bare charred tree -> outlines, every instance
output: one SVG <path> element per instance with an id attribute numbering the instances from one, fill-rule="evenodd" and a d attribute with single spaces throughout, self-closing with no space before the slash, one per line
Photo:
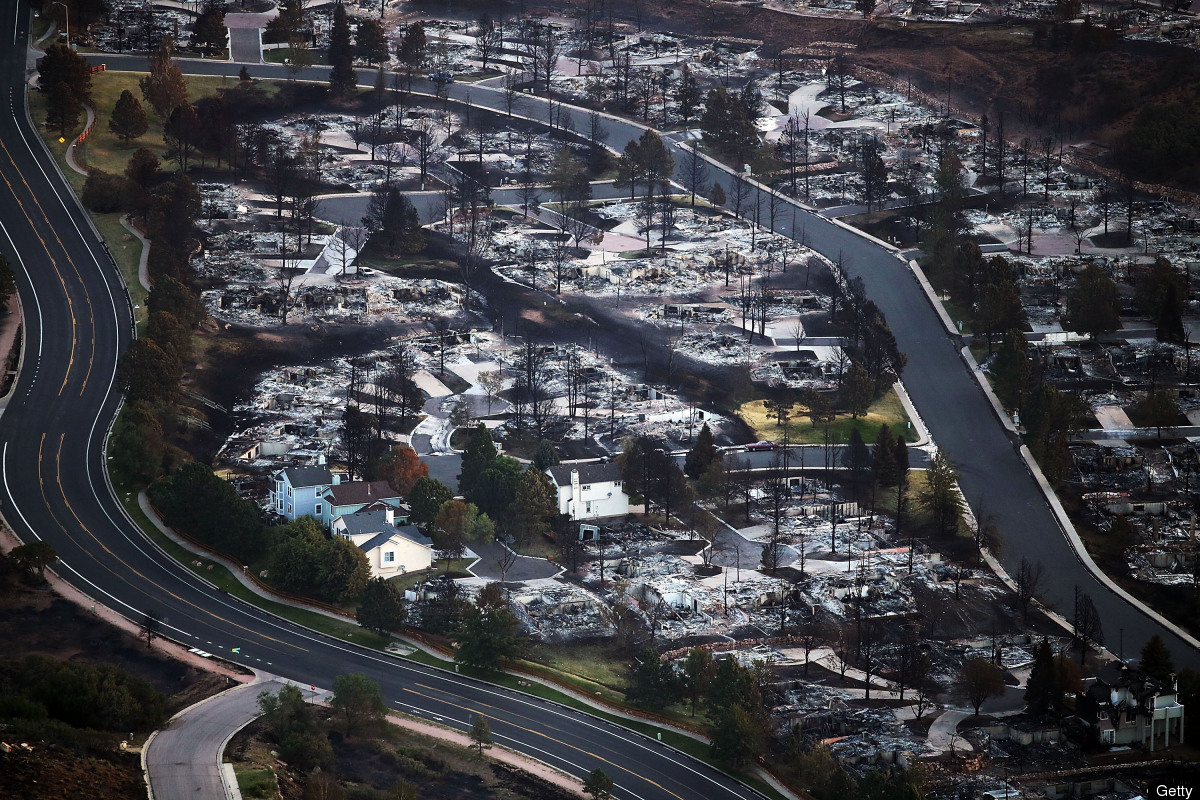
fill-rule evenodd
<path id="1" fill-rule="evenodd" d="M 565 238 L 556 237 L 551 245 L 549 253 L 549 260 L 554 280 L 556 295 L 561 293 L 562 284 L 568 273 L 569 266 L 571 262 L 570 251 Z"/>
<path id="2" fill-rule="evenodd" d="M 690 207 L 695 209 L 697 192 L 704 190 L 708 183 L 709 176 L 707 166 L 697 147 L 692 146 L 684 149 L 683 172 L 683 184 L 690 194 Z"/>
<path id="3" fill-rule="evenodd" d="M 1073 625 L 1074 633 L 1080 648 L 1080 665 L 1083 666 L 1089 648 L 1095 646 L 1102 646 L 1104 642 L 1103 626 L 1101 616 L 1088 593 L 1080 593 L 1077 586 L 1075 592 L 1074 616 Z"/>
<path id="4" fill-rule="evenodd" d="M 1044 590 L 1045 578 L 1042 563 L 1032 563 L 1023 557 L 1015 576 L 1017 602 L 1024 620 L 1028 620 L 1029 613 L 1032 603 Z"/>

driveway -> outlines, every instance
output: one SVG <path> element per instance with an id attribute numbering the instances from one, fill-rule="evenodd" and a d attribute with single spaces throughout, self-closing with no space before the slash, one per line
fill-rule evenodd
<path id="1" fill-rule="evenodd" d="M 515 562 L 505 576 L 508 582 L 514 582 L 555 577 L 563 571 L 559 566 L 545 559 L 518 555 Z M 473 544 L 472 549 L 481 559 L 471 567 L 471 572 L 479 577 L 497 581 L 501 580 L 500 560 L 506 548 L 498 542 L 494 541 L 487 544 Z"/>

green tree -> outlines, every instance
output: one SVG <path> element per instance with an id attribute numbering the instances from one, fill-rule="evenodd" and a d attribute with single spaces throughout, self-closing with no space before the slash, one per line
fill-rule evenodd
<path id="1" fill-rule="evenodd" d="M 608 800 L 615 785 L 614 781 L 602 769 L 598 768 L 591 771 L 583 783 L 583 792 L 592 800 Z"/>
<path id="2" fill-rule="evenodd" d="M 1070 433 L 1081 424 L 1086 408 L 1081 398 L 1062 393 L 1049 384 L 1043 383 L 1025 399 L 1022 414 L 1022 420 L 1026 429 L 1026 440 L 1031 452 L 1049 481 L 1053 484 L 1061 482 L 1071 470 L 1073 462 L 1069 448 Z"/>
<path id="3" fill-rule="evenodd" d="M 338 675 L 334 680 L 333 695 L 330 704 L 334 712 L 342 717 L 346 734 L 372 729 L 383 720 L 387 710 L 378 685 L 365 675 L 356 673 Z"/>
<path id="4" fill-rule="evenodd" d="M 490 671 L 502 670 L 504 664 L 519 658 L 525 650 L 525 642 L 520 633 L 520 625 L 514 614 L 507 608 L 484 608 L 472 607 L 465 615 L 461 629 L 455 637 L 458 648 L 455 657 L 456 661 L 477 668 Z"/>
<path id="5" fill-rule="evenodd" d="M 715 668 L 711 652 L 700 648 L 692 648 L 689 652 L 683 667 L 686 691 L 691 704 L 691 715 L 695 716 L 697 708 L 701 700 L 707 695 L 714 677 Z"/>
<path id="6" fill-rule="evenodd" d="M 88 61 L 66 45 L 54 44 L 47 48 L 45 54 L 38 63 L 39 87 L 43 92 L 51 92 L 58 83 L 66 83 L 74 97 L 81 103 L 88 103 L 91 98 L 92 73 Z"/>
<path id="7" fill-rule="evenodd" d="M 156 111 L 161 119 L 168 120 L 175 109 L 188 100 L 188 91 L 187 82 L 180 68 L 174 61 L 174 43 L 170 37 L 164 37 L 157 50 L 149 55 L 149 74 L 138 81 L 144 98 Z"/>
<path id="8" fill-rule="evenodd" d="M 511 528 L 517 541 L 521 545 L 528 543 L 534 536 L 547 530 L 551 519 L 558 512 L 557 491 L 547 475 L 532 465 L 521 476 L 517 486 L 514 499 L 508 510 L 512 521 Z"/>
<path id="9" fill-rule="evenodd" d="M 949 537 L 956 535 L 963 510 L 963 499 L 957 488 L 957 474 L 952 464 L 943 451 L 939 449 L 932 455 L 926 475 L 926 486 L 921 490 L 919 499 L 921 504 L 930 515 L 933 528 L 938 535 Z"/>
<path id="10" fill-rule="evenodd" d="M 44 572 L 46 568 L 55 562 L 58 558 L 55 548 L 47 542 L 40 540 L 17 546 L 9 553 L 9 557 L 17 569 L 35 578 L 39 581 L 44 580 Z"/>
<path id="11" fill-rule="evenodd" d="M 182 366 L 177 357 L 167 353 L 151 339 L 144 338 L 133 340 L 119 360 L 117 370 L 117 380 L 130 400 L 145 400 L 149 402 L 171 402 L 177 394 L 182 373 Z"/>
<path id="12" fill-rule="evenodd" d="M 460 557 L 467 541 L 489 542 L 493 537 L 495 530 L 494 524 L 488 516 L 480 511 L 475 504 L 452 499 L 442 504 L 433 522 L 433 538 L 439 550 L 451 558 Z"/>
<path id="13" fill-rule="evenodd" d="M 1032 371 L 1025 334 L 1018 329 L 1010 329 L 1006 333 L 999 349 L 989 369 L 997 396 L 1006 409 L 1021 409 L 1027 392 Z"/>
<path id="14" fill-rule="evenodd" d="M 1158 634 L 1154 634 L 1146 643 L 1140 653 L 1139 665 L 1141 670 L 1152 678 L 1164 682 L 1170 682 L 1171 676 L 1175 671 L 1173 656 L 1163 640 Z"/>
<path id="15" fill-rule="evenodd" d="M 113 468 L 122 474 L 135 480 L 148 483 L 162 475 L 169 448 L 163 433 L 162 424 L 150 404 L 143 401 L 134 401 L 126 404 L 113 426 L 112 437 L 109 450 Z"/>
<path id="16" fill-rule="evenodd" d="M 388 41 L 382 26 L 378 20 L 360 17 L 357 21 L 354 50 L 358 58 L 369 64 L 382 64 L 388 60 Z"/>
<path id="17" fill-rule="evenodd" d="M 212 57 L 225 49 L 228 36 L 228 30 L 224 21 L 225 14 L 220 6 L 210 0 L 204 6 L 194 22 L 191 40 L 192 47 L 201 51 L 207 56 Z"/>
<path id="18" fill-rule="evenodd" d="M 381 635 L 386 635 L 402 626 L 408 618 L 401 591 L 392 583 L 383 578 L 375 577 L 366 583 L 356 615 L 359 624 Z"/>
<path id="19" fill-rule="evenodd" d="M 60 81 L 51 87 L 46 110 L 45 122 L 48 129 L 58 132 L 61 138 L 65 138 L 79 126 L 81 116 L 83 112 L 83 105 L 66 82 Z"/>
<path id="20" fill-rule="evenodd" d="M 1119 314 L 1119 299 L 1117 286 L 1107 274 L 1096 265 L 1088 264 L 1076 279 L 1075 285 L 1067 297 L 1063 326 L 1066 330 L 1087 335 L 1094 339 L 1101 333 L 1114 331 L 1120 329 Z"/>
<path id="21" fill-rule="evenodd" d="M 898 479 L 896 468 L 895 440 L 888 425 L 883 423 L 880 428 L 876 441 L 872 450 L 872 463 L 875 481 L 881 486 L 886 487 L 895 486 Z"/>
<path id="22" fill-rule="evenodd" d="M 137 184 L 144 189 L 148 189 L 153 186 L 160 174 L 158 156 L 145 147 L 140 147 L 131 154 L 124 172 L 126 178 Z"/>
<path id="23" fill-rule="evenodd" d="M 671 663 L 660 659 L 658 653 L 653 647 L 647 646 L 634 657 L 630 671 L 630 681 L 626 693 L 626 700 L 640 707 L 651 710 L 660 710 L 679 699 L 681 686 L 677 675 Z"/>
<path id="24" fill-rule="evenodd" d="M 730 657 L 719 661 L 709 692 L 707 710 L 710 723 L 711 753 L 717 760 L 737 766 L 760 756 L 766 749 L 768 724 L 756 675 L 753 669 L 743 667 Z"/>
<path id="25" fill-rule="evenodd" d="M 725 88 L 715 88 L 708 91 L 700 121 L 700 125 L 705 143 L 726 155 L 744 162 L 757 147 L 759 139 L 755 121 L 748 113 L 744 103 Z"/>
<path id="26" fill-rule="evenodd" d="M 473 718 L 473 724 L 470 733 L 470 737 L 476 746 L 478 751 L 479 756 L 481 756 L 485 747 L 490 747 L 493 743 L 490 726 L 486 717 L 480 714 L 475 714 Z"/>
<path id="27" fill-rule="evenodd" d="M 80 198 L 86 209 L 99 213 L 112 213 L 125 210 L 129 195 L 129 183 L 124 177 L 107 173 L 100 170 L 92 170 L 85 179 L 82 193 Z"/>
<path id="28" fill-rule="evenodd" d="M 421 66 L 425 58 L 427 44 L 425 31 L 421 22 L 413 22 L 407 29 L 398 43 L 396 52 L 399 63 L 404 66 L 410 89 L 412 76 Z"/>
<path id="29" fill-rule="evenodd" d="M 267 729 L 278 744 L 280 757 L 290 765 L 301 770 L 311 770 L 317 767 L 326 768 L 332 766 L 334 760 L 331 746 L 317 719 L 314 706 L 305 702 L 303 691 L 297 686 L 289 685 L 283 687 L 274 695 L 265 691 L 258 695 L 258 701 Z"/>
<path id="30" fill-rule="evenodd" d="M 191 331 L 172 313 L 167 311 L 154 311 L 149 316 L 147 330 L 147 336 L 158 344 L 164 351 L 183 362 L 192 356 L 192 350 Z"/>
<path id="31" fill-rule="evenodd" d="M 189 329 L 193 328 L 205 318 L 206 314 L 203 307 L 194 293 L 178 281 L 168 276 L 162 276 L 155 281 L 147 299 L 147 306 L 151 315 L 164 312 L 172 314 L 179 322 Z"/>
<path id="32" fill-rule="evenodd" d="M 0 252 L 0 313 L 4 313 L 8 306 L 9 302 L 16 292 L 16 286 L 14 273 L 12 272 L 11 265 L 6 255 Z"/>
<path id="33" fill-rule="evenodd" d="M 148 124 L 145 112 L 140 103 L 129 90 L 123 90 L 113 108 L 108 127 L 110 131 L 116 135 L 126 144 L 133 138 L 137 138 L 145 134 L 148 129 Z"/>
<path id="34" fill-rule="evenodd" d="M 956 695 L 967 701 L 974 708 L 974 714 L 978 717 L 982 704 L 991 698 L 1002 695 L 1005 690 L 1004 672 L 989 660 L 982 658 L 972 658 L 964 663 L 954 686 Z"/>
<path id="35" fill-rule="evenodd" d="M 443 504 L 453 499 L 453 493 L 451 489 L 437 479 L 425 476 L 417 479 L 409 496 L 408 500 L 411 510 L 410 518 L 414 523 L 427 525 L 433 522 Z"/>
<path id="36" fill-rule="evenodd" d="M 350 540 L 340 536 L 325 541 L 322 551 L 318 577 L 319 585 L 319 597 L 335 603 L 350 603 L 359 599 L 370 577 L 370 567 L 366 555 Z"/>
<path id="37" fill-rule="evenodd" d="M 863 366 L 854 363 L 843 378 L 840 393 L 840 400 L 843 406 L 849 411 L 854 419 L 866 412 L 872 398 L 874 386 L 869 374 Z"/>
<path id="38" fill-rule="evenodd" d="M 480 477 L 493 463 L 497 458 L 497 452 L 490 433 L 482 421 L 476 427 L 464 452 L 458 477 L 459 489 L 464 496 L 470 497 L 474 491 Z"/>
<path id="39" fill-rule="evenodd" d="M 1147 393 L 1138 401 L 1133 409 L 1140 422 L 1147 424 L 1156 428 L 1156 438 L 1162 438 L 1162 427 L 1177 424 L 1182 413 L 1178 402 L 1173 394 L 1168 390 L 1160 388 Z"/>
<path id="40" fill-rule="evenodd" d="M 494 519 L 502 519 L 507 515 L 515 499 L 517 490 L 522 478 L 522 464 L 509 456 L 500 456 L 493 460 L 476 481 L 470 493 L 463 493 L 470 499 L 484 512 Z"/>
<path id="41" fill-rule="evenodd" d="M 353 67 L 354 54 L 347 12 L 342 4 L 338 3 L 334 5 L 334 10 L 330 33 L 328 56 L 331 67 L 329 82 L 331 93 L 336 97 L 346 97 L 354 92 L 357 84 L 357 74 Z"/>
<path id="42" fill-rule="evenodd" d="M 690 478 L 698 478 L 707 471 L 718 453 L 711 430 L 706 422 L 702 427 L 693 445 L 686 455 L 684 465 L 684 473 Z"/>
<path id="43" fill-rule="evenodd" d="M 555 465 L 559 464 L 559 458 L 552 443 L 548 440 L 541 438 L 531 463 L 537 470 L 544 471 Z"/>

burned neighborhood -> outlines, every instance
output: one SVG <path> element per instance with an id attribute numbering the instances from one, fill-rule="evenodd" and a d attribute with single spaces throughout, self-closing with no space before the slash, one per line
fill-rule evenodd
<path id="1" fill-rule="evenodd" d="M 156 637 L 288 685 L 260 695 L 223 757 L 243 797 L 482 797 L 1097 798 L 1129 800 L 1200 782 L 1187 712 L 1199 707 L 1200 415 L 1198 332 L 1200 23 L 1187 3 L 768 1 L 495 5 L 342 0 L 97 2 L 33 3 L 27 113 L 87 225 L 62 236 L 91 236 L 128 294 L 129 331 L 108 360 L 120 406 L 87 433 L 119 517 L 207 593 L 202 601 L 155 584 L 127 603 L 149 648 Z M 82 561 L 71 522 L 31 551 L 15 503 L 0 579 L 32 583 Z M 33 280 L 18 244 L 0 273 L 14 312 L 8 391 L 34 370 Z M 97 748 L 46 727 L 47 699 L 0 704 L 0 730 L 56 747 Z M 102 304 L 72 300 L 67 276 L 71 350 L 57 400 L 7 405 L 6 415 L 61 408 L 71 371 L 99 369 L 97 352 L 78 354 L 76 326 Z M 74 437 L 36 441 L 37 482 L 100 544 L 43 460 Z M 395 745 L 384 716 L 425 743 Z M 617 733 L 580 721 L 563 706 L 601 715 Z M 236 641 L 217 633 L 233 602 L 238 618 Z"/>

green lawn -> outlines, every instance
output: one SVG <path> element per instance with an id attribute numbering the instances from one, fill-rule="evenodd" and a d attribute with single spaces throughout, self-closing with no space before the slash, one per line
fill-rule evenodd
<path id="1" fill-rule="evenodd" d="M 267 799 L 279 797 L 275 775 L 271 769 L 255 769 L 239 770 L 235 769 L 239 789 L 243 798 L 252 798 Z"/>
<path id="2" fill-rule="evenodd" d="M 903 433 L 907 441 L 916 441 L 916 431 L 908 426 L 908 418 L 894 388 L 869 406 L 866 414 L 854 419 L 848 414 L 838 414 L 831 427 L 838 442 L 848 442 L 852 429 L 857 428 L 866 443 L 872 443 L 877 439 L 880 427 L 886 423 L 894 434 Z M 763 400 L 754 400 L 742 405 L 738 413 L 759 439 L 780 442 L 784 437 L 784 431 L 766 411 Z M 824 427 L 814 427 L 806 417 L 799 415 L 804 410 L 797 406 L 787 427 L 791 442 L 795 444 L 820 444 L 824 442 Z"/>

